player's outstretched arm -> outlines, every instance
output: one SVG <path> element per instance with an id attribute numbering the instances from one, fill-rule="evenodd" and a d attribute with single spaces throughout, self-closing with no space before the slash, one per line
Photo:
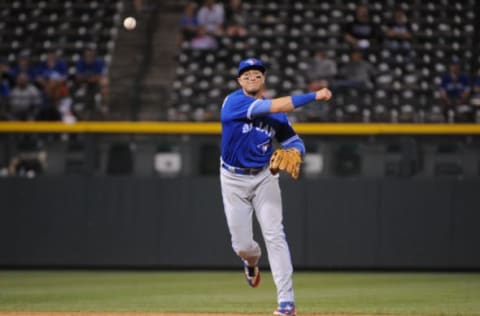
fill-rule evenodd
<path id="1" fill-rule="evenodd" d="M 331 91 L 327 88 L 323 88 L 315 92 L 277 98 L 271 100 L 270 112 L 273 113 L 285 112 L 289 112 L 293 111 L 297 108 L 305 105 L 311 102 L 316 101 L 326 101 L 330 100 L 332 95 Z"/>

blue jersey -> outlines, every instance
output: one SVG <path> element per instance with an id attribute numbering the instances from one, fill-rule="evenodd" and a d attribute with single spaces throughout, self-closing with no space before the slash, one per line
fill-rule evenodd
<path id="1" fill-rule="evenodd" d="M 46 61 L 40 64 L 37 68 L 37 76 L 38 76 L 44 79 L 48 79 L 52 77 L 53 76 L 58 75 L 62 77 L 66 77 L 68 74 L 68 69 L 66 63 L 62 60 L 56 60 L 55 64 L 51 67 L 50 67 Z"/>
<path id="2" fill-rule="evenodd" d="M 301 141 L 291 126 L 285 113 L 271 113 L 257 117 L 252 117 L 252 104 L 259 100 L 244 94 L 242 88 L 228 95 L 225 99 L 221 109 L 222 137 L 221 156 L 223 161 L 229 165 L 242 168 L 258 168 L 267 165 L 273 151 L 272 144 L 274 138 L 281 143 L 283 147 L 288 147 L 289 144 Z"/>
<path id="3" fill-rule="evenodd" d="M 447 74 L 442 77 L 441 86 L 442 88 L 450 98 L 456 98 L 454 99 L 460 98 L 465 91 L 470 88 L 470 81 L 469 77 L 465 74 L 459 74 L 456 79 L 449 74 Z"/>
<path id="4" fill-rule="evenodd" d="M 103 60 L 99 58 L 94 58 L 96 59 L 91 62 L 87 62 L 85 59 L 81 59 L 77 62 L 76 67 L 76 74 L 79 75 L 84 75 L 88 76 L 97 75 L 99 76 L 104 75 L 105 69 L 105 64 Z"/>

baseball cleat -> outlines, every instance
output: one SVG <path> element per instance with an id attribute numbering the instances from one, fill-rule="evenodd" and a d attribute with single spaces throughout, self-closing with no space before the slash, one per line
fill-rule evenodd
<path id="1" fill-rule="evenodd" d="M 260 276 L 260 271 L 258 267 L 259 266 L 249 267 L 246 263 L 244 266 L 245 278 L 249 286 L 256 288 L 259 284 L 261 279 Z"/>
<path id="2" fill-rule="evenodd" d="M 281 302 L 273 313 L 274 315 L 283 316 L 295 316 L 296 314 L 295 306 L 294 302 Z"/>

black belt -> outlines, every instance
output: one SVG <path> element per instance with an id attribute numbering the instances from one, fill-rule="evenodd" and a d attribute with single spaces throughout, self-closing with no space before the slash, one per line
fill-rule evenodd
<path id="1" fill-rule="evenodd" d="M 259 173 L 265 169 L 265 165 L 264 167 L 256 168 L 242 168 L 238 167 L 230 166 L 223 162 L 222 161 L 221 165 L 223 168 L 233 173 L 245 175 L 255 175 Z"/>

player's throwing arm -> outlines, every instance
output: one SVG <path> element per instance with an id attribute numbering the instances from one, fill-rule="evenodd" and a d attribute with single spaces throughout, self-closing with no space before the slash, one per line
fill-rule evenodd
<path id="1" fill-rule="evenodd" d="M 284 97 L 273 99 L 270 109 L 270 113 L 286 112 L 290 112 L 313 101 L 330 101 L 332 94 L 328 88 L 323 88 L 323 89 L 310 93 Z M 298 149 L 294 148 L 285 149 L 281 148 L 274 151 L 271 157 L 269 165 L 270 170 L 273 175 L 277 174 L 280 171 L 284 171 L 291 175 L 293 179 L 297 180 L 300 172 L 300 166 L 302 162 L 302 155 Z"/>

